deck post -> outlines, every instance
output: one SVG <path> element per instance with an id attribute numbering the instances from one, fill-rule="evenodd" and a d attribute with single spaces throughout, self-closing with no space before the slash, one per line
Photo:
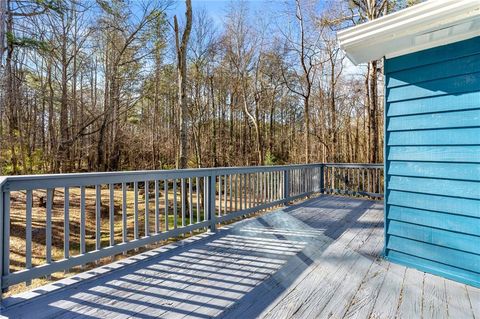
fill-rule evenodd
<path id="1" fill-rule="evenodd" d="M 4 208 L 3 210 L 4 204 L 4 199 L 3 190 L 1 186 L 0 187 L 0 240 L 1 244 L 0 251 L 0 303 L 3 299 L 2 281 L 3 275 L 3 246 L 4 248 L 3 241 L 3 233 L 4 213 Z"/>
<path id="2" fill-rule="evenodd" d="M 284 175 L 283 182 L 283 197 L 285 204 L 288 202 L 288 198 L 290 197 L 290 187 L 289 189 L 290 183 L 290 173 L 288 169 L 288 168 L 283 171 Z"/>
<path id="3" fill-rule="evenodd" d="M 1 209 L 1 224 L 2 222 L 1 233 L 2 237 L 0 238 L 1 242 L 1 267 L 0 265 L 1 270 L 0 277 L 2 278 L 9 274 L 9 266 L 10 258 L 9 253 L 10 223 L 10 191 L 6 192 L 2 189 L 0 190 L 1 196 L 1 200 L 2 204 Z M 4 293 L 8 291 L 8 288 L 4 288 L 0 286 L 1 293 Z M 3 285 L 2 279 L 0 279 L 1 284 Z"/>
<path id="4" fill-rule="evenodd" d="M 324 185 L 325 180 L 324 171 L 324 166 L 325 168 L 324 164 L 320 164 L 320 190 L 319 190 L 321 194 L 324 194 L 324 190 L 325 186 Z"/>
<path id="5" fill-rule="evenodd" d="M 215 213 L 216 207 L 216 176 L 217 175 L 213 174 L 209 176 L 208 177 L 208 188 L 207 192 L 208 196 L 208 206 L 207 204 L 208 210 L 209 230 L 211 232 L 215 232 L 216 230 L 216 217 Z"/>

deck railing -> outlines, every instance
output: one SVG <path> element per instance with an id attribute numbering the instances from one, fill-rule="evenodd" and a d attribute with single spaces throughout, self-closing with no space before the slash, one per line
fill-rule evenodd
<path id="1" fill-rule="evenodd" d="M 55 272 L 66 271 L 70 269 L 188 233 L 209 229 L 214 232 L 218 224 L 284 204 L 290 201 L 321 192 L 363 195 L 381 197 L 382 165 L 348 164 L 310 164 L 300 165 L 224 168 L 120 172 L 36 175 L 4 177 L 0 182 L 0 237 L 1 241 L 0 258 L 0 286 L 4 292 L 10 286 L 24 282 L 29 285 L 32 279 L 50 275 Z"/>
<path id="2" fill-rule="evenodd" d="M 345 195 L 364 196 L 375 198 L 383 198 L 384 181 L 383 168 L 383 164 L 324 164 L 324 191 L 327 193 L 332 193 Z"/>

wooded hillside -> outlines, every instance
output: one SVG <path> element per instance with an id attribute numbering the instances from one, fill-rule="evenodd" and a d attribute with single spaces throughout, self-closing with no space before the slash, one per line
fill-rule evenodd
<path id="1" fill-rule="evenodd" d="M 177 166 L 180 156 L 181 109 L 178 94 L 177 54 L 173 6 L 180 5 L 167 0 L 103 0 L 89 1 L 67 0 L 2 0 L 1 37 L 4 44 L 0 50 L 2 87 L 0 94 L 0 166 L 2 175 L 50 172 L 103 171 L 170 168 Z M 186 155 L 188 167 L 233 166 L 313 162 L 382 162 L 383 98 L 381 61 L 375 61 L 361 69 L 352 68 L 340 50 L 336 38 L 336 30 L 380 16 L 403 5 L 384 0 L 322 1 L 292 1 L 278 2 L 278 13 L 252 12 L 247 2 L 232 2 L 222 22 L 215 22 L 207 10 L 193 10 L 186 57 L 185 107 Z M 188 20 L 184 14 L 177 17 L 180 40 Z"/>

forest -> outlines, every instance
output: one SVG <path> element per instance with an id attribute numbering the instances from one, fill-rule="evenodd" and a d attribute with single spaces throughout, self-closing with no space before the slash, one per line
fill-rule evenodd
<path id="1" fill-rule="evenodd" d="M 266 13 L 251 9 L 248 1 L 230 1 L 222 21 L 215 20 L 206 9 L 192 8 L 190 1 L 150 0 L 6 0 L 1 2 L 0 31 L 1 88 L 0 93 L 0 175 L 229 166 L 265 165 L 323 162 L 377 163 L 383 161 L 383 106 L 382 61 L 373 61 L 359 68 L 353 67 L 339 47 L 335 31 L 373 19 L 409 5 L 411 1 L 367 0 L 334 1 L 292 0 L 275 2 L 275 12 Z M 179 4 L 183 7 L 180 14 L 173 14 Z"/>

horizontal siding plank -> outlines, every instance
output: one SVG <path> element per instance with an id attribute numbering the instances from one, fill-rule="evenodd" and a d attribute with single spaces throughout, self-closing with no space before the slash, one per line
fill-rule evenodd
<path id="1" fill-rule="evenodd" d="M 388 179 L 388 190 L 396 190 L 439 195 L 461 197 L 463 198 L 480 199 L 480 183 L 471 181 L 463 181 L 439 179 L 421 178 L 413 177 L 391 176 Z"/>
<path id="2" fill-rule="evenodd" d="M 448 60 L 437 63 L 420 66 L 414 69 L 411 69 L 390 73 L 387 78 L 387 87 L 390 88 L 433 80 L 447 77 L 451 77 L 461 75 L 472 73 L 480 71 L 480 54 L 476 54 L 449 60 Z"/>
<path id="3" fill-rule="evenodd" d="M 399 263 L 407 266 L 412 267 L 426 271 L 450 279 L 467 283 L 474 286 L 480 287 L 480 275 L 476 272 L 461 269 L 434 261 L 410 255 L 400 252 L 392 250 L 388 250 L 387 253 L 387 258 L 391 261 Z"/>
<path id="4" fill-rule="evenodd" d="M 434 195 L 404 192 L 392 190 L 388 192 L 388 204 L 412 208 L 429 210 L 466 216 L 480 218 L 480 200 L 449 197 Z"/>
<path id="5" fill-rule="evenodd" d="M 480 108 L 480 92 L 472 92 L 459 95 L 450 95 L 427 98 L 428 99 L 419 99 L 388 103 L 387 117 L 397 116 L 420 114 L 451 111 L 459 111 L 463 110 L 476 109 Z"/>
<path id="6" fill-rule="evenodd" d="M 388 166 L 388 174 L 391 175 L 404 176 L 421 177 L 425 177 L 463 180 L 480 181 L 480 164 L 460 163 L 447 163 L 425 162 L 401 162 L 391 161 Z"/>
<path id="7" fill-rule="evenodd" d="M 478 245 L 480 237 L 476 236 L 458 233 L 446 230 L 437 229 L 429 227 L 406 223 L 394 220 L 392 220 L 389 225 L 388 234 L 402 237 L 419 241 L 433 245 L 440 246 L 453 249 L 471 253 L 476 255 L 480 254 L 480 245 Z"/>
<path id="8" fill-rule="evenodd" d="M 388 122 L 387 131 L 401 131 L 410 130 L 431 129 L 453 128 L 468 127 L 480 127 L 480 110 L 469 110 L 467 111 L 461 111 L 437 113 L 417 115 L 412 115 L 389 118 Z"/>
<path id="9" fill-rule="evenodd" d="M 480 145 L 480 128 L 466 128 L 460 129 L 447 129 L 425 130 L 397 131 L 388 133 L 388 145 L 391 146 L 420 145 L 428 146 L 429 145 Z"/>
<path id="10" fill-rule="evenodd" d="M 480 269 L 480 256 L 476 254 L 465 252 L 421 242 L 395 236 L 390 235 L 388 241 L 387 248 L 393 250 L 433 261 L 470 271 L 479 273 Z"/>
<path id="11" fill-rule="evenodd" d="M 388 102 L 431 97 L 449 94 L 457 94 L 476 91 L 480 90 L 480 73 L 474 73 L 472 74 L 462 75 L 444 79 L 439 79 L 396 88 L 387 89 L 388 98 L 387 99 Z"/>
<path id="12" fill-rule="evenodd" d="M 442 229 L 474 235 L 480 236 L 480 219 L 478 218 L 452 214 L 418 209 L 389 205 L 387 216 L 390 221 L 400 221 L 408 223 L 432 227 Z"/>
<path id="13" fill-rule="evenodd" d="M 387 159 L 390 161 L 421 161 L 444 162 L 480 163 L 480 146 L 390 146 L 387 150 Z"/>
<path id="14" fill-rule="evenodd" d="M 480 37 L 477 37 L 443 46 L 436 47 L 405 55 L 389 59 L 386 60 L 386 69 L 387 73 L 391 73 L 402 70 L 416 67 L 428 64 L 438 63 L 443 61 L 480 53 Z"/>

